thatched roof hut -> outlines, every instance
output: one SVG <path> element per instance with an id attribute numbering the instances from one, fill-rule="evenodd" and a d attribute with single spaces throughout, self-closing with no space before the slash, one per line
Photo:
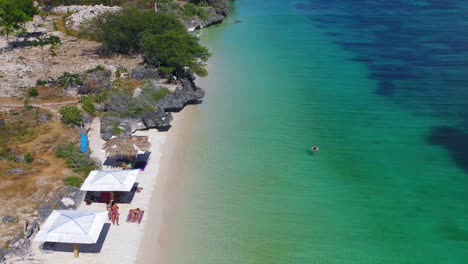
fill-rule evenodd
<path id="1" fill-rule="evenodd" d="M 128 157 L 135 156 L 140 153 L 148 151 L 150 149 L 151 145 L 148 140 L 148 137 L 144 136 L 120 136 L 118 137 L 114 137 L 110 139 L 104 144 L 104 148 L 106 155 L 110 157 L 119 156 L 124 156 Z"/>

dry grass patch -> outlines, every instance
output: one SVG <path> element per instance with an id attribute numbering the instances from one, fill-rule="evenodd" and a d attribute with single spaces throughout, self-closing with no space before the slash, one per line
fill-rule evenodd
<path id="1" fill-rule="evenodd" d="M 64 160 L 55 157 L 55 147 L 72 142 L 78 142 L 79 134 L 75 129 L 65 126 L 55 119 L 51 119 L 46 122 L 38 122 L 37 116 L 44 111 L 36 109 L 31 110 L 19 109 L 18 110 L 0 114 L 0 118 L 3 122 L 0 128 L 0 205 L 0 218 L 6 215 L 18 217 L 18 223 L 0 223 L 0 242 L 4 247 L 8 239 L 22 230 L 22 224 L 26 219 L 31 220 L 38 216 L 37 204 L 53 197 L 64 185 L 63 178 L 74 173 L 65 166 Z"/>

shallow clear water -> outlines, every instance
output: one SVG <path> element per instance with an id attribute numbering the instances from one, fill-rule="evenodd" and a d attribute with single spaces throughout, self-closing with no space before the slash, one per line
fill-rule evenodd
<path id="1" fill-rule="evenodd" d="M 175 236 L 169 246 L 168 263 L 468 263 L 468 257 L 468 144 L 468 38 L 466 34 L 468 11 L 466 5 L 453 1 L 330 1 L 314 0 L 296 1 L 238 0 L 227 23 L 203 31 L 202 40 L 213 52 L 205 102 L 199 106 L 184 164 L 184 177 L 180 183 L 183 195 L 175 206 L 181 211 L 171 227 Z M 321 150 L 312 156 L 307 149 L 317 144 Z"/>

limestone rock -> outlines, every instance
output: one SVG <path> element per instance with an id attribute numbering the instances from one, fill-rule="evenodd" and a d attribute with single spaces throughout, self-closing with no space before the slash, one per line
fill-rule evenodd
<path id="1" fill-rule="evenodd" d="M 47 122 L 50 118 L 50 116 L 48 114 L 44 113 L 39 113 L 38 116 L 38 122 L 42 122 L 40 123 Z"/>
<path id="2" fill-rule="evenodd" d="M 192 82 L 196 79 L 196 77 L 192 70 L 190 68 L 186 67 L 182 69 L 176 71 L 175 75 L 180 79 L 187 79 Z"/>
<path id="3" fill-rule="evenodd" d="M 71 15 L 66 19 L 66 26 L 71 29 L 76 31 L 80 29 L 80 26 L 83 22 L 88 21 L 96 17 L 109 12 L 115 13 L 121 10 L 121 8 L 116 6 L 111 7 L 102 5 L 89 6 L 79 5 L 63 6 L 53 7 L 50 11 L 55 13 L 66 14 L 70 12 L 75 13 Z"/>
<path id="4" fill-rule="evenodd" d="M 42 159 L 35 159 L 33 162 L 33 164 L 40 165 L 48 165 L 51 164 L 47 161 Z"/>
<path id="5" fill-rule="evenodd" d="M 2 219 L 2 223 L 16 223 L 18 220 L 18 218 L 14 216 L 4 216 Z"/>
<path id="6" fill-rule="evenodd" d="M 24 174 L 24 170 L 20 168 L 13 168 L 15 169 L 11 169 L 10 172 L 12 174 L 17 174 L 21 175 Z"/>
<path id="7" fill-rule="evenodd" d="M 132 99 L 122 94 L 118 93 L 119 94 L 114 94 L 110 96 L 110 97 L 104 104 L 104 108 L 106 111 L 110 111 L 120 113 L 124 112 L 132 106 Z"/>
<path id="8" fill-rule="evenodd" d="M 87 74 L 84 81 L 82 86 L 79 87 L 78 92 L 80 94 L 98 94 L 105 90 L 107 90 L 111 88 L 111 82 L 110 78 L 111 74 L 111 71 L 107 70 L 99 70 L 101 71 L 92 72 Z"/>
<path id="9" fill-rule="evenodd" d="M 162 107 L 157 107 L 154 111 L 146 112 L 142 113 L 142 120 L 146 128 L 164 128 L 169 127 L 172 120 L 173 119 L 171 113 L 166 113 Z"/>
<path id="10" fill-rule="evenodd" d="M 157 69 L 153 69 L 146 67 L 142 66 L 138 66 L 134 68 L 131 73 L 131 78 L 137 79 L 139 80 L 148 79 L 159 80 L 160 78 Z"/>
<path id="11" fill-rule="evenodd" d="M 215 7 L 211 6 L 206 7 L 205 10 L 208 15 L 207 19 L 203 20 L 197 17 L 192 19 L 193 20 L 184 21 L 185 26 L 190 30 L 203 28 L 212 25 L 218 24 L 224 21 L 228 15 L 228 9 L 225 3 L 219 7 Z"/>
<path id="12" fill-rule="evenodd" d="M 169 111 L 179 111 L 187 104 L 194 103 L 203 98 L 205 94 L 204 90 L 198 87 L 192 82 L 185 80 L 183 83 L 182 88 L 177 88 L 174 94 L 170 94 L 158 101 L 158 106 L 161 106 L 164 110 Z"/>
<path id="13" fill-rule="evenodd" d="M 115 128 L 117 127 L 121 129 L 125 135 L 130 135 L 137 130 L 147 129 L 141 120 L 141 117 L 135 118 L 123 118 L 108 116 L 101 119 L 101 138 L 105 140 L 109 139 L 113 136 L 117 136 L 121 134 L 116 134 Z"/>
<path id="14" fill-rule="evenodd" d="M 49 216 L 52 212 L 54 209 L 53 205 L 49 202 L 45 202 L 41 207 L 40 205 L 39 211 L 39 215 L 40 219 L 44 220 L 49 217 Z"/>

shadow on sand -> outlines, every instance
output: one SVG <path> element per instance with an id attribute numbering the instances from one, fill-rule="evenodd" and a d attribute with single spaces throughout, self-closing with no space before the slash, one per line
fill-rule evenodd
<path id="1" fill-rule="evenodd" d="M 78 244 L 78 248 L 80 253 L 100 253 L 105 240 L 109 231 L 111 225 L 109 223 L 105 223 L 99 237 L 97 242 L 94 244 Z M 70 243 L 48 242 L 45 242 L 41 247 L 41 251 L 46 253 L 61 252 L 68 252 L 73 253 L 73 245 Z"/>

